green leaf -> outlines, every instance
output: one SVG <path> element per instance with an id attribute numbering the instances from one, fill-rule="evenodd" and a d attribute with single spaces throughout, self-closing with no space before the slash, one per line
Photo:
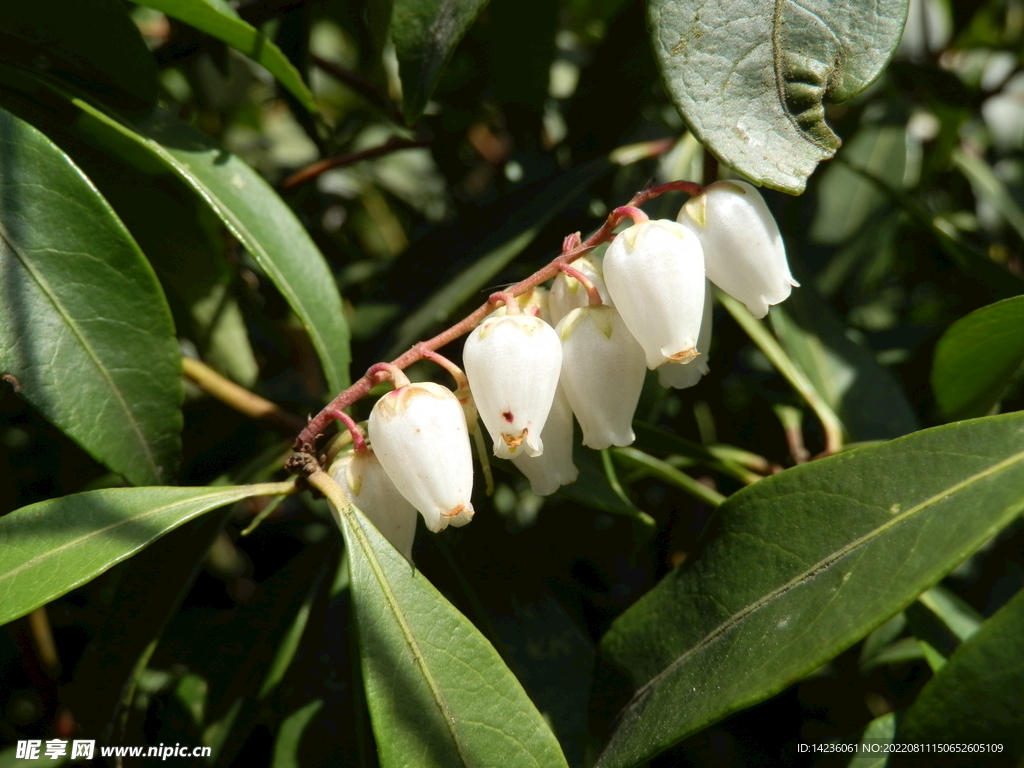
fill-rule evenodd
<path id="1" fill-rule="evenodd" d="M 271 768 L 300 768 L 299 749 L 302 736 L 307 728 L 324 704 L 323 699 L 315 699 L 286 716 L 281 722 L 274 745 Z"/>
<path id="2" fill-rule="evenodd" d="M 876 361 L 872 352 L 849 338 L 845 327 L 826 302 L 809 287 L 796 289 L 788 301 L 771 309 L 772 324 L 781 345 L 827 403 L 839 416 L 854 442 L 894 438 L 917 430 L 919 426 L 917 416 L 902 387 L 889 372 Z"/>
<path id="3" fill-rule="evenodd" d="M 413 765 L 442 767 L 492 765 L 504 768 L 566 766 L 566 761 L 551 730 L 510 671 L 480 632 L 392 547 L 362 513 L 354 508 L 325 474 L 326 484 L 315 483 L 340 511 L 349 559 L 367 696 L 382 768 Z"/>
<path id="4" fill-rule="evenodd" d="M 897 729 L 900 742 L 983 743 L 1004 745 L 1003 757 L 1019 758 L 1024 752 L 1024 618 L 1024 590 L 984 623 L 979 631 L 955 651 L 946 664 L 921 691 Z M 923 756 L 903 758 L 892 758 L 893 767 L 922 763 Z M 987 755 L 976 762 L 981 765 L 992 756 Z"/>
<path id="5" fill-rule="evenodd" d="M 875 184 L 845 165 L 831 164 L 823 170 L 817 190 L 817 209 L 809 231 L 811 239 L 821 244 L 834 245 L 844 242 L 859 232 L 871 216 L 888 201 L 886 196 Z M 903 188 L 908 158 L 908 140 L 906 127 L 902 125 L 868 125 L 861 129 L 843 149 L 843 155 L 849 163 L 868 170 L 896 188 Z"/>
<path id="6" fill-rule="evenodd" d="M 349 333 L 335 279 L 316 245 L 288 206 L 253 169 L 194 128 L 158 110 L 150 120 L 134 128 L 117 121 L 79 99 L 71 100 L 82 112 L 78 127 L 95 141 L 144 168 L 170 170 L 195 191 L 218 216 L 272 280 L 302 322 L 318 354 L 331 392 L 339 391 L 348 385 Z"/>
<path id="7" fill-rule="evenodd" d="M 703 144 L 723 162 L 761 184 L 798 195 L 818 162 L 831 158 L 841 143 L 824 121 L 824 99 L 843 101 L 864 90 L 880 74 L 899 42 L 908 7 L 907 0 L 864 1 L 839 4 L 822 0 L 801 3 L 764 0 L 732 0 L 711 4 L 690 0 L 652 0 L 648 7 L 652 44 L 669 94 L 685 120 Z"/>
<path id="8" fill-rule="evenodd" d="M 103 105 L 126 114 L 133 119 L 143 119 L 150 113 L 156 102 L 158 84 L 155 60 L 122 4 L 116 0 L 59 0 L 45 3 L 19 2 L 5 3 L 0 18 L 0 33 L 15 39 L 2 39 L 5 59 L 36 67 L 81 88 Z"/>
<path id="9" fill-rule="evenodd" d="M 114 211 L 66 155 L 41 132 L 0 109 L 0 303 L 0 372 L 16 377 L 22 396 L 93 456 L 136 485 L 171 481 L 176 468 L 180 443 L 182 386 L 180 357 L 169 310 L 153 271 Z"/>
<path id="10" fill-rule="evenodd" d="M 997 405 L 1003 393 L 1024 361 L 1024 295 L 1000 301 L 972 312 L 954 323 L 943 335 L 937 344 L 931 376 L 931 382 L 939 412 L 949 421 L 986 414 Z"/>
<path id="11" fill-rule="evenodd" d="M 0 624 L 13 620 L 90 580 L 139 551 L 166 533 L 205 512 L 247 497 L 289 493 L 292 487 L 290 482 L 232 487 L 204 488 L 159 487 L 97 490 L 40 502 L 14 511 L 0 519 L 0 548 L 5 553 L 0 570 Z"/>
<path id="12" fill-rule="evenodd" d="M 235 48 L 265 68 L 312 113 L 317 113 L 318 108 L 312 94 L 297 70 L 278 47 L 260 31 L 256 29 L 240 18 L 237 12 L 224 0 L 139 0 L 139 4 L 160 11 L 218 39 Z"/>
<path id="13" fill-rule="evenodd" d="M 605 686 L 617 675 L 626 691 L 595 690 L 595 714 L 601 714 L 599 705 L 618 692 L 626 702 L 597 765 L 606 768 L 634 765 L 729 714 L 771 696 L 821 665 L 906 606 L 1019 514 L 1024 504 L 1020 489 L 1024 480 L 1024 414 L 1012 414 L 926 430 L 882 445 L 866 447 L 790 469 L 737 492 L 718 509 L 691 558 L 616 620 L 601 644 Z"/>
<path id="14" fill-rule="evenodd" d="M 847 768 L 885 768 L 888 760 L 889 753 L 881 750 L 873 751 L 885 743 L 892 743 L 896 728 L 896 717 L 894 713 L 888 713 L 873 720 L 867 725 L 862 734 L 857 755 L 850 760 Z"/>
<path id="15" fill-rule="evenodd" d="M 440 78 L 444 67 L 471 24 L 486 4 L 488 0 L 392 0 L 391 34 L 396 50 L 403 89 L 403 112 L 407 122 L 411 124 L 419 118 Z"/>

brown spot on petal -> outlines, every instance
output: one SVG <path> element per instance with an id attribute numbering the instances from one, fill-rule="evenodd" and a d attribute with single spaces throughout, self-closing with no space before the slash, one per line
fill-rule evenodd
<path id="1" fill-rule="evenodd" d="M 508 411 L 502 414 L 503 418 L 509 423 L 513 423 L 514 419 L 512 412 Z"/>
<path id="2" fill-rule="evenodd" d="M 517 437 L 508 433 L 502 433 L 502 438 L 506 445 L 511 449 L 515 449 L 520 446 L 527 435 L 528 430 L 524 429 Z"/>
<path id="3" fill-rule="evenodd" d="M 689 349 L 684 350 L 668 357 L 668 360 L 674 363 L 687 363 L 699 356 L 699 354 L 694 347 Z"/>
<path id="4" fill-rule="evenodd" d="M 453 518 L 457 516 L 462 513 L 465 509 L 465 504 L 460 504 L 451 510 L 442 513 L 442 517 L 449 518 Z"/>

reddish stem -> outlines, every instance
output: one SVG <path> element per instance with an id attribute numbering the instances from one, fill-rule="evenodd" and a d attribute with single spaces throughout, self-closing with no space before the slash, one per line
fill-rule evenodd
<path id="1" fill-rule="evenodd" d="M 503 291 L 492 294 L 489 298 L 488 303 L 496 306 L 501 303 L 505 304 L 507 314 L 512 315 L 521 314 L 521 309 L 516 298 L 516 294 L 509 292 Z"/>
<path id="2" fill-rule="evenodd" d="M 361 430 L 352 417 L 342 411 L 336 410 L 330 410 L 330 415 L 334 418 L 344 423 L 351 435 L 354 448 L 357 453 L 362 453 L 367 450 L 364 437 Z"/>
<path id="3" fill-rule="evenodd" d="M 644 215 L 637 207 L 666 192 L 682 191 L 695 196 L 703 193 L 703 188 L 694 182 L 676 181 L 643 190 L 637 193 L 627 205 L 613 210 L 599 229 L 585 241 L 579 242 L 579 235 L 567 237 L 564 245 L 570 247 L 547 265 L 503 292 L 492 295 L 488 301 L 459 322 L 431 338 L 416 345 L 389 363 L 377 363 L 347 389 L 342 392 L 323 410 L 311 419 L 297 437 L 294 446 L 296 454 L 288 465 L 293 472 L 307 474 L 316 466 L 315 460 L 311 461 L 316 449 L 316 442 L 330 422 L 334 411 L 340 412 L 369 393 L 375 384 L 390 377 L 397 387 L 409 383 L 402 370 L 425 357 L 425 353 L 440 349 L 474 329 L 486 316 L 493 312 L 496 303 L 503 300 L 512 312 L 519 309 L 515 298 L 556 276 L 562 268 L 585 255 L 601 244 L 613 240 L 615 228 L 627 218 L 637 222 L 636 213 Z M 511 299 L 513 310 L 505 296 Z"/>
<path id="4" fill-rule="evenodd" d="M 423 359 L 429 360 L 439 365 L 449 372 L 455 380 L 457 388 L 461 390 L 469 390 L 468 378 L 462 369 L 452 361 L 446 357 L 428 348 L 427 349 L 422 343 L 416 346 L 421 347 L 419 351 Z"/>
<path id="5" fill-rule="evenodd" d="M 590 306 L 601 306 L 603 302 L 599 292 L 596 287 L 590 279 L 580 271 L 566 264 L 561 264 L 559 268 L 565 274 L 581 283 L 587 292 Z"/>

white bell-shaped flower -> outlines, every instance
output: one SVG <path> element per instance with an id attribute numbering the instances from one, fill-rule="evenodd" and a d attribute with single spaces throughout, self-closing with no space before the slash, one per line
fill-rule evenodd
<path id="1" fill-rule="evenodd" d="M 356 451 L 343 455 L 331 467 L 332 476 L 355 506 L 359 508 L 396 549 L 411 561 L 417 516 L 417 510 L 399 491 L 377 458 L 371 447 L 364 451 Z M 340 527 L 340 514 L 332 505 L 331 509 Z"/>
<path id="2" fill-rule="evenodd" d="M 658 368 L 658 379 L 661 386 L 682 389 L 694 386 L 709 372 L 708 355 L 711 341 L 713 310 L 713 293 L 710 286 L 706 286 L 704 311 L 697 343 L 698 357 L 687 363 L 669 363 Z"/>
<path id="3" fill-rule="evenodd" d="M 511 461 L 529 480 L 534 493 L 543 496 L 552 494 L 561 486 L 575 482 L 578 476 L 578 470 L 573 461 L 573 416 L 571 408 L 561 386 L 559 386 L 542 433 L 544 452 L 539 456 L 531 456 L 519 450 Z"/>
<path id="4" fill-rule="evenodd" d="M 755 317 L 762 318 L 767 314 L 769 306 L 783 302 L 798 284 L 790 273 L 783 241 L 774 218 L 756 188 L 746 182 L 730 180 L 715 182 L 706 187 L 703 194 L 690 199 L 679 212 L 678 221 L 696 233 L 703 247 L 707 277 L 717 286 L 746 305 Z"/>
<path id="5" fill-rule="evenodd" d="M 627 327 L 645 351 L 647 368 L 654 369 L 666 362 L 686 362 L 696 356 L 696 346 L 703 310 L 706 283 L 702 248 L 697 236 L 688 228 L 670 220 L 653 220 L 635 224 L 617 235 L 609 247 L 604 260 L 604 277 L 610 295 Z"/>
<path id="6" fill-rule="evenodd" d="M 557 334 L 551 326 L 538 317 L 516 314 L 488 318 L 467 337 L 463 353 L 464 367 L 479 414 L 493 441 L 495 455 L 501 458 L 510 458 L 523 451 L 532 456 L 541 454 L 543 450 L 541 435 L 556 391 L 561 363 L 561 345 Z"/>
<path id="7" fill-rule="evenodd" d="M 368 426 L 369 436 L 377 457 L 399 491 L 423 516 L 429 530 L 438 533 L 450 524 L 463 525 L 471 519 L 474 511 L 471 502 L 473 475 L 470 441 L 463 409 L 455 395 L 444 386 L 424 381 L 400 387 L 380 398 L 371 412 Z"/>
<path id="8" fill-rule="evenodd" d="M 636 439 L 632 427 L 632 420 L 642 389 L 646 371 L 644 350 L 630 332 L 615 308 L 604 306 L 589 306 L 571 311 L 561 322 L 556 329 L 562 341 L 562 360 L 561 385 L 581 426 L 584 446 L 599 450 L 613 446 L 627 446 Z"/>
<path id="9" fill-rule="evenodd" d="M 548 309 L 552 324 L 556 325 L 574 309 L 589 306 L 588 292 L 578 280 L 565 273 L 560 273 L 553 279 L 548 298 Z M 591 281 L 605 304 L 612 305 L 611 298 L 606 287 L 603 275 L 603 257 L 582 257 L 570 265 Z"/>

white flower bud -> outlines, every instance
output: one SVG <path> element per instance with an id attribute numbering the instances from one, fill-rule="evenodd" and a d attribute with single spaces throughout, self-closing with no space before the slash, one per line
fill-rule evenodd
<path id="1" fill-rule="evenodd" d="M 351 452 L 340 457 L 331 468 L 332 476 L 355 506 L 359 508 L 396 549 L 411 561 L 417 516 L 417 510 L 399 491 L 380 463 L 372 449 L 360 452 Z M 332 505 L 331 509 L 340 526 L 340 514 Z"/>
<path id="2" fill-rule="evenodd" d="M 690 362 L 684 364 L 672 363 L 661 366 L 658 370 L 658 379 L 661 386 L 683 389 L 695 386 L 703 376 L 709 372 L 708 355 L 712 335 L 713 301 L 713 293 L 710 286 L 706 286 L 704 311 L 696 347 L 699 356 Z"/>
<path id="3" fill-rule="evenodd" d="M 462 406 L 451 391 L 438 384 L 423 382 L 400 387 L 380 398 L 371 412 L 368 426 L 369 436 L 377 457 L 399 491 L 423 516 L 429 530 L 437 532 L 452 524 L 461 525 L 470 520 L 474 512 L 471 502 L 473 475 L 470 442 Z"/>
<path id="4" fill-rule="evenodd" d="M 541 434 L 554 397 L 561 365 L 561 344 L 553 328 L 538 317 L 523 315 L 506 315 L 488 318 L 470 334 L 465 343 L 463 354 L 464 367 L 479 414 L 493 441 L 495 455 L 501 458 L 511 458 L 522 450 L 533 457 L 543 452 Z"/>
<path id="5" fill-rule="evenodd" d="M 615 307 L 589 306 L 571 311 L 557 327 L 563 348 L 561 385 L 581 426 L 584 445 L 599 450 L 613 446 L 627 446 L 636 439 L 631 424 L 643 385 L 646 371 L 644 350 L 629 331 Z"/>
<path id="6" fill-rule="evenodd" d="M 609 293 L 628 329 L 644 349 L 648 368 L 654 369 L 666 362 L 686 362 L 694 357 L 703 309 L 706 282 L 701 244 L 694 233 L 678 223 L 666 220 L 653 220 L 636 224 L 617 235 L 609 247 L 604 260 L 604 276 Z"/>
<path id="7" fill-rule="evenodd" d="M 512 457 L 512 462 L 529 480 L 534 493 L 543 496 L 552 494 L 561 486 L 575 482 L 578 476 L 578 470 L 573 461 L 573 413 L 561 386 L 559 386 L 542 433 L 542 438 L 545 448 L 542 456 L 531 456 L 521 451 Z"/>
<path id="8" fill-rule="evenodd" d="M 678 221 L 693 231 L 703 246 L 707 277 L 717 286 L 746 305 L 755 318 L 764 318 L 770 305 L 777 304 L 789 297 L 792 288 L 799 285 L 790 274 L 784 244 L 774 219 L 756 188 L 745 181 L 716 181 L 706 188 L 704 194 L 691 198 L 680 211 Z"/>
<path id="9" fill-rule="evenodd" d="M 579 281 L 565 273 L 559 273 L 553 280 L 548 299 L 548 307 L 552 324 L 556 325 L 574 309 L 588 306 L 589 300 L 587 291 Z M 603 276 L 602 258 L 592 257 L 582 257 L 570 265 L 580 272 L 591 281 L 597 290 L 604 304 L 612 305 Z"/>

